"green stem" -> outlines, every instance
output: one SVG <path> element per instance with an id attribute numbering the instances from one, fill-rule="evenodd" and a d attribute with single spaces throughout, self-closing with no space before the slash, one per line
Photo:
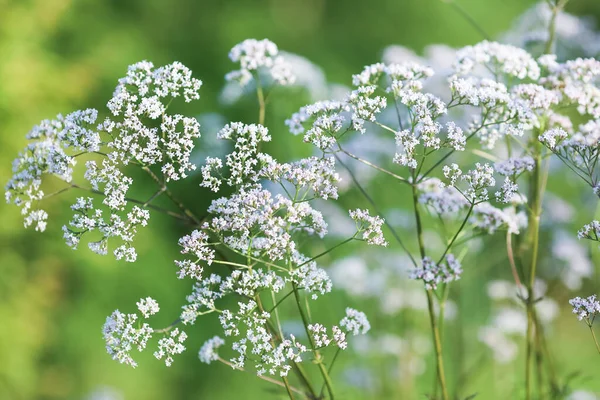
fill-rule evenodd
<path id="1" fill-rule="evenodd" d="M 354 240 L 356 235 L 353 236 L 337 244 L 325 251 L 298 265 L 297 268 L 299 268 L 327 254 L 337 248 L 353 240 Z"/>
<path id="2" fill-rule="evenodd" d="M 282 377 L 282 380 L 284 384 L 288 395 L 290 399 L 290 400 L 294 400 L 294 396 L 291 388 L 287 378 L 286 377 Z"/>
<path id="3" fill-rule="evenodd" d="M 333 386 L 330 378 L 326 368 L 323 363 L 322 357 L 320 353 L 316 348 L 313 338 L 310 331 L 308 327 L 310 323 L 302 307 L 299 292 L 296 284 L 294 282 L 292 285 L 295 298 L 298 309 L 308 338 L 312 349 L 315 356 L 315 362 L 318 366 L 321 374 L 323 378 L 329 394 L 330 399 L 334 400 L 334 395 Z"/>
<path id="4" fill-rule="evenodd" d="M 204 218 L 200 219 L 196 217 L 194 213 L 189 210 L 182 202 L 175 198 L 172 192 L 168 188 L 165 183 L 160 180 L 147 166 L 142 167 L 142 169 L 147 172 L 152 179 L 156 182 L 170 200 L 188 217 L 196 224 L 199 226 Z"/>
<path id="5" fill-rule="evenodd" d="M 257 90 L 257 95 L 259 106 L 259 123 L 260 125 L 264 125 L 265 119 L 265 98 L 260 79 L 259 80 L 258 75 L 256 80 Z"/>
<path id="6" fill-rule="evenodd" d="M 195 222 L 188 217 L 160 207 L 150 204 L 146 204 L 146 202 L 131 198 L 127 197 L 125 199 L 126 201 L 141 205 L 145 207 L 165 214 L 180 220 L 190 223 Z M 101 191 L 77 185 L 78 184 L 71 184 L 71 188 L 81 189 L 92 193 L 100 195 L 105 196 L 105 193 Z M 66 190 L 60 190 L 61 193 Z"/>
<path id="7" fill-rule="evenodd" d="M 261 375 L 257 375 L 258 378 L 274 384 L 282 387 L 286 387 L 286 389 L 289 389 L 288 392 L 294 392 L 305 397 L 302 391 L 287 384 L 287 386 L 283 383 L 276 380 L 267 376 Z M 220 357 L 219 356 L 218 361 L 234 369 L 244 372 L 245 370 L 242 368 L 237 367 L 230 362 Z"/>
<path id="8" fill-rule="evenodd" d="M 328 374 L 330 375 L 333 368 L 334 364 L 337 359 L 338 356 L 341 351 L 341 348 L 338 348 L 335 353 L 330 364 L 328 369 L 327 370 Z M 323 393 L 325 389 L 326 386 L 324 382 L 321 388 L 319 398 L 323 398 Z"/>
<path id="9" fill-rule="evenodd" d="M 448 244 L 444 252 L 440 258 L 438 262 L 439 265 L 443 260 L 446 255 L 450 250 L 452 246 L 455 242 L 459 235 L 463 230 L 465 226 L 468 221 L 471 214 L 473 210 L 475 203 L 471 203 L 468 212 L 461 225 L 451 240 Z"/>
<path id="10" fill-rule="evenodd" d="M 534 346 L 534 315 L 535 309 L 534 288 L 539 248 L 539 229 L 541 210 L 541 152 L 540 144 L 536 141 L 534 145 L 536 149 L 534 160 L 534 168 L 532 172 L 530 183 L 530 193 L 531 209 L 529 217 L 529 232 L 528 245 L 532 246 L 529 273 L 529 278 L 527 284 L 527 298 L 526 302 L 527 314 L 526 348 L 525 383 L 526 400 L 530 400 L 532 396 L 532 358 Z"/>
<path id="11" fill-rule="evenodd" d="M 600 355 L 600 346 L 597 340 L 595 333 L 594 333 L 592 325 L 590 323 L 589 328 L 591 333 L 598 352 Z"/>
<path id="12" fill-rule="evenodd" d="M 556 20 L 558 15 L 561 10 L 565 7 L 569 0 L 558 0 L 554 6 L 550 5 L 552 14 L 549 24 L 548 31 L 548 40 L 547 40 L 544 53 L 546 54 L 550 54 L 554 53 L 554 45 L 556 33 Z"/>
<path id="13" fill-rule="evenodd" d="M 335 156 L 337 160 L 346 170 L 349 174 L 352 180 L 362 194 L 365 198 L 371 205 L 376 213 L 377 214 L 383 217 L 383 214 L 371 196 L 367 192 L 363 186 L 360 183 L 354 173 L 341 159 L 336 153 Z M 389 218 L 384 218 L 384 223 L 389 229 L 396 240 L 408 256 L 415 267 L 419 266 L 418 265 L 413 255 L 408 249 L 394 228 L 389 222 Z"/>
<path id="14" fill-rule="evenodd" d="M 433 341 L 436 356 L 437 372 L 439 383 L 441 387 L 443 400 L 449 400 L 448 392 L 446 384 L 443 362 L 442 345 L 440 335 L 435 315 L 433 294 L 432 290 L 426 290 L 430 323 L 432 329 Z M 417 235 L 421 258 L 425 258 L 425 248 L 424 244 L 422 224 L 418 206 L 418 194 L 416 189 L 416 185 L 413 184 L 412 187 L 414 212 L 415 212 Z M 415 177 L 413 172 L 413 182 Z"/>

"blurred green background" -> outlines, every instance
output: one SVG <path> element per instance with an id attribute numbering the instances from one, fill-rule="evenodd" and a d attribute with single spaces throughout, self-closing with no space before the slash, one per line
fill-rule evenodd
<path id="1" fill-rule="evenodd" d="M 230 47 L 246 38 L 270 38 L 282 49 L 304 56 L 323 68 L 330 82 L 349 84 L 351 74 L 380 59 L 381 51 L 389 44 L 400 44 L 419 52 L 428 44 L 441 43 L 456 47 L 477 42 L 482 38 L 449 4 L 438 0 L 266 0 L 262 1 L 126 0 L 0 0 L 0 180 L 6 182 L 11 175 L 10 162 L 25 145 L 25 133 L 42 119 L 84 107 L 102 108 L 128 65 L 145 58 L 160 66 L 175 60 L 185 63 L 203 83 L 200 101 L 193 103 L 193 113 L 221 112 L 231 119 L 254 119 L 256 107 L 251 101 L 226 110 L 216 101 L 224 82 L 223 75 L 234 67 L 226 57 Z M 218 332 L 214 322 L 199 321 L 189 332 L 188 350 L 169 369 L 152 358 L 151 351 L 137 357 L 140 366 L 135 370 L 113 362 L 105 351 L 100 330 L 106 316 L 116 309 L 132 312 L 137 299 L 150 295 L 161 303 L 160 317 L 165 325 L 172 321 L 190 288 L 190 282 L 177 280 L 172 262 L 177 255 L 176 239 L 186 231 L 181 226 L 157 215 L 137 239 L 140 258 L 132 265 L 93 255 L 84 248 L 74 253 L 62 243 L 60 228 L 70 215 L 62 199 L 51 199 L 49 228 L 44 235 L 24 230 L 17 207 L 0 205 L 0 399 L 82 399 L 86 398 L 163 399 L 248 399 L 275 398 L 267 385 L 246 374 L 235 372 L 222 365 L 204 366 L 196 357 L 202 341 Z M 513 19 L 535 2 L 529 0 L 465 0 L 457 2 L 492 36 L 508 29 Z M 580 368 L 593 375 L 599 364 L 585 330 L 565 311 L 558 323 L 568 325 L 552 342 L 560 344 L 558 353 L 567 356 L 569 368 Z M 275 139 L 271 149 L 276 156 L 286 159 L 311 152 L 308 147 L 300 146 L 300 138 L 289 135 L 282 122 L 286 115 L 309 101 L 301 96 L 287 100 L 267 117 Z M 500 375 L 518 381 L 521 364 L 487 373 L 474 387 L 474 391 L 483 390 Z M 573 0 L 567 10 L 578 15 L 600 15 L 599 1 Z M 193 209 L 202 210 L 209 200 L 178 186 L 174 187 Z M 345 300 L 342 294 L 332 294 L 324 301 L 342 311 Z M 471 326 L 485 323 L 486 311 L 473 311 Z M 600 391 L 598 380 L 583 382 L 581 386 Z"/>

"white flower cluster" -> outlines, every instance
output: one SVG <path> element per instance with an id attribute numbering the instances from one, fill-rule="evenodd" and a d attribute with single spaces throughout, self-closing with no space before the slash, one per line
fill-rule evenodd
<path id="1" fill-rule="evenodd" d="M 138 318 L 136 314 L 124 314 L 116 310 L 107 318 L 103 328 L 103 334 L 106 344 L 106 349 L 108 353 L 113 359 L 136 368 L 137 364 L 130 355 L 131 350 L 135 347 L 140 351 L 144 350 L 154 331 L 147 323 L 143 323 L 140 327 L 134 327 L 138 323 Z"/>
<path id="2" fill-rule="evenodd" d="M 155 331 L 147 322 L 140 323 L 136 314 L 124 314 L 116 310 L 107 318 L 103 328 L 103 334 L 108 354 L 115 360 L 133 367 L 138 366 L 130 354 L 135 347 L 140 352 L 144 350 Z M 168 337 L 160 339 L 158 343 L 158 350 L 153 354 L 158 360 L 165 358 L 166 365 L 169 366 L 174 362 L 172 356 L 183 352 L 186 348 L 181 344 L 187 338 L 186 333 L 175 328 Z M 142 315 L 144 319 L 148 319 L 159 311 L 159 306 L 155 299 L 148 297 L 137 302 L 138 309 Z"/>
<path id="3" fill-rule="evenodd" d="M 578 231 L 578 239 L 587 239 L 595 241 L 600 241 L 600 221 L 594 220 L 588 224 L 584 225 L 584 227 Z"/>
<path id="4" fill-rule="evenodd" d="M 358 88 L 350 93 L 346 99 L 346 103 L 350 109 L 351 113 L 351 123 L 353 129 L 362 133 L 366 132 L 364 125 L 365 121 L 375 122 L 376 118 L 376 115 L 386 108 L 387 104 L 385 97 L 377 96 L 373 96 L 378 86 L 359 86 Z"/>
<path id="5" fill-rule="evenodd" d="M 598 175 L 597 162 L 600 155 L 599 147 L 600 141 L 600 119 L 592 119 L 578 127 L 577 131 L 569 135 L 563 128 L 556 128 L 548 130 L 539 136 L 539 140 L 582 178 L 594 191 L 598 195 L 598 185 L 596 184 Z"/>
<path id="6" fill-rule="evenodd" d="M 96 126 L 98 112 L 93 109 L 73 112 L 65 117 L 59 115 L 54 121 L 44 120 L 26 136 L 31 142 L 13 165 L 14 174 L 6 188 L 6 200 L 20 206 L 27 226 L 35 224 L 36 230 L 43 231 L 46 226 L 47 212 L 32 208 L 32 204 L 45 198 L 41 187 L 43 175 L 53 175 L 71 184 L 76 158 L 87 153 L 97 153 L 103 156 L 101 163 L 91 160 L 86 162 L 85 178 L 91 185 L 90 191 L 103 196 L 102 202 L 109 210 L 95 208 L 93 198 L 78 198 L 72 208 L 75 214 L 69 226 L 63 226 L 65 240 L 69 246 L 76 248 L 83 234 L 97 230 L 103 235 L 99 241 L 89 243 L 89 248 L 99 254 L 107 254 L 108 238 L 119 237 L 125 243 L 113 251 L 118 260 L 135 261 L 136 253 L 131 244 L 139 226 L 145 226 L 150 215 L 143 207 L 128 207 L 129 201 L 127 194 L 134 180 L 122 172 L 122 168 L 131 163 L 145 168 L 159 163 L 164 183 L 184 178 L 196 167 L 189 161 L 195 140 L 200 136 L 198 123 L 195 119 L 166 113 L 168 103 L 174 98 L 181 96 L 187 102 L 199 98 L 198 91 L 202 83 L 191 76 L 191 70 L 177 62 L 155 69 L 151 62 L 143 61 L 130 66 L 126 76 L 120 79 L 113 95 L 107 106 L 112 115 Z M 80 188 L 79 184 L 72 184 L 67 188 Z"/>
<path id="7" fill-rule="evenodd" d="M 286 122 L 292 133 L 297 134 L 304 132 L 303 124 L 312 118 L 312 127 L 305 132 L 304 141 L 309 142 L 324 151 L 331 151 L 339 138 L 349 130 L 366 133 L 365 122 L 377 122 L 375 117 L 387 108 L 387 98 L 376 94 L 378 90 L 393 97 L 411 110 L 409 123 L 410 129 L 402 129 L 395 134 L 398 149 L 394 162 L 416 169 L 417 162 L 414 157 L 416 146 L 421 143 L 427 148 L 439 149 L 443 145 L 459 150 L 464 149 L 466 137 L 461 128 L 452 123 L 447 124 L 447 137 L 443 143 L 439 136 L 443 126 L 435 120 L 447 112 L 446 104 L 434 95 L 422 92 L 423 85 L 422 80 L 432 76 L 433 69 L 411 62 L 399 64 L 377 64 L 366 66 L 361 73 L 353 76 L 353 84 L 357 87 L 342 102 L 334 101 L 322 101 L 303 107 Z"/>
<path id="8" fill-rule="evenodd" d="M 294 253 L 293 264 L 298 266 L 290 272 L 290 276 L 287 280 L 291 281 L 299 288 L 306 291 L 306 293 L 311 293 L 311 299 L 316 300 L 319 295 L 324 295 L 332 291 L 332 283 L 330 277 L 324 269 L 318 267 L 316 262 L 308 259 L 299 253 Z"/>
<path id="9" fill-rule="evenodd" d="M 485 72 L 493 74 L 503 74 L 515 77 L 519 79 L 528 79 L 537 80 L 540 76 L 540 68 L 534 59 L 527 51 L 510 45 L 506 45 L 495 42 L 484 41 L 472 46 L 468 46 L 463 48 L 456 53 L 456 61 L 454 67 L 456 74 L 461 75 L 465 75 L 474 72 L 478 66 L 486 67 Z"/>
<path id="10" fill-rule="evenodd" d="M 183 343 L 187 338 L 187 334 L 177 328 L 173 328 L 168 335 L 160 339 L 158 343 L 158 350 L 154 352 L 154 356 L 159 360 L 164 359 L 166 366 L 171 366 L 173 362 L 173 356 L 182 353 L 186 349 Z"/>
<path id="11" fill-rule="evenodd" d="M 126 76 L 120 79 L 112 98 L 107 105 L 112 114 L 112 118 L 108 118 L 98 127 L 110 135 L 112 139 L 107 146 L 114 151 L 109 156 L 110 162 L 126 164 L 133 161 L 146 165 L 160 164 L 166 181 L 184 179 L 188 172 L 194 170 L 195 166 L 188 161 L 196 139 L 200 137 L 199 124 L 195 118 L 190 118 L 177 114 L 173 115 L 167 114 L 167 106 L 171 99 L 181 96 L 188 102 L 199 98 L 198 91 L 202 84 L 200 80 L 193 78 L 189 69 L 179 62 L 156 68 L 151 62 L 143 61 L 130 66 Z M 147 123 L 148 120 L 159 121 L 158 129 L 154 123 Z"/>
<path id="12" fill-rule="evenodd" d="M 280 55 L 276 44 L 267 39 L 260 40 L 252 39 L 247 39 L 232 48 L 229 54 L 229 58 L 236 63 L 240 62 L 240 69 L 229 73 L 225 76 L 227 81 L 235 81 L 239 82 L 241 86 L 246 86 L 253 78 L 254 74 L 266 73 L 275 82 L 281 85 L 289 85 L 294 83 L 296 78 L 292 71 L 291 65 Z"/>
<path id="13" fill-rule="evenodd" d="M 540 63 L 548 70 L 549 74 L 542 81 L 542 83 L 552 89 L 559 91 L 563 101 L 576 105 L 577 109 L 580 114 L 589 115 L 595 118 L 600 118 L 600 88 L 597 87 L 598 79 L 600 75 L 600 61 L 593 58 L 579 58 L 561 63 L 556 62 L 556 56 L 548 55 L 540 58 Z"/>
<path id="14" fill-rule="evenodd" d="M 419 202 L 426 205 L 438 214 L 446 216 L 455 215 L 460 211 L 468 207 L 469 203 L 465 197 L 453 186 L 446 186 L 442 181 L 437 178 L 431 178 L 417 184 L 417 190 L 421 193 L 419 197 Z"/>
<path id="15" fill-rule="evenodd" d="M 503 209 L 496 208 L 487 202 L 483 202 L 474 207 L 472 215 L 468 221 L 473 224 L 475 229 L 479 229 L 489 234 L 494 234 L 497 230 L 504 229 L 513 234 L 519 234 L 522 229 L 527 227 L 527 216 L 524 211 L 516 211 L 514 207 L 510 206 Z"/>
<path id="16" fill-rule="evenodd" d="M 494 168 L 496 172 L 500 174 L 505 176 L 514 178 L 520 175 L 526 171 L 532 171 L 535 165 L 532 157 L 528 156 L 522 157 L 512 157 L 504 161 L 499 162 L 495 163 Z"/>
<path id="17" fill-rule="evenodd" d="M 197 263 L 201 261 L 204 262 L 208 265 L 211 265 L 215 257 L 215 251 L 213 247 L 210 246 L 208 234 L 204 231 L 194 230 L 190 235 L 186 235 L 179 240 L 179 244 L 182 248 L 180 253 L 185 254 L 193 254 L 196 258 L 196 260 L 191 260 L 187 259 L 182 261 L 176 260 L 175 262 L 179 269 L 178 278 L 182 279 L 186 276 L 200 281 L 202 278 L 203 267 Z"/>
<path id="18" fill-rule="evenodd" d="M 440 283 L 448 283 L 454 281 L 459 280 L 462 273 L 462 267 L 460 263 L 453 254 L 447 254 L 441 263 L 437 264 L 429 257 L 422 258 L 422 265 L 414 269 L 410 272 L 410 279 L 419 280 L 423 281 L 427 290 L 435 290 Z"/>
<path id="19" fill-rule="evenodd" d="M 352 308 L 348 307 L 346 310 L 346 316 L 340 321 L 339 325 L 346 330 L 346 332 L 351 334 L 355 336 L 360 334 L 364 335 L 369 331 L 371 327 L 369 322 L 365 314 Z"/>
<path id="20" fill-rule="evenodd" d="M 545 132 L 539 136 L 539 140 L 545 145 L 552 150 L 553 150 L 560 144 L 562 140 L 566 139 L 568 135 L 563 128 L 554 128 Z"/>
<path id="21" fill-rule="evenodd" d="M 369 211 L 367 210 L 356 209 L 349 211 L 350 216 L 356 223 L 358 233 L 362 233 L 362 239 L 366 241 L 368 244 L 387 247 L 388 244 L 383 235 L 381 228 L 385 221 L 380 216 L 370 216 Z"/>
<path id="22" fill-rule="evenodd" d="M 261 143 L 272 140 L 265 126 L 230 123 L 218 132 L 218 139 L 233 141 L 233 147 L 223 160 L 209 157 L 202 171 L 202 185 L 218 193 L 225 185 L 227 194 L 212 201 L 205 221 L 196 230 L 180 239 L 181 253 L 188 257 L 177 262 L 179 278 L 190 277 L 196 281 L 179 318 L 185 324 L 193 324 L 199 316 L 211 313 L 218 314 L 224 336 L 232 338 L 230 345 L 236 356 L 230 359 L 231 365 L 238 369 L 252 367 L 258 375 L 286 376 L 296 363 L 301 363 L 303 354 L 314 352 L 291 335 L 282 336 L 272 328 L 272 311 L 266 311 L 260 300 L 263 293 L 270 294 L 274 300 L 288 285 L 296 294 L 301 293 L 314 299 L 331 291 L 332 283 L 325 270 L 318 267 L 316 261 L 298 252 L 297 239 L 305 235 L 324 237 L 328 229 L 322 214 L 311 206 L 311 200 L 337 198 L 337 183 L 340 179 L 335 170 L 335 158 L 311 157 L 290 163 L 281 163 L 259 149 Z M 357 216 L 360 232 L 364 232 L 364 239 L 371 243 L 383 243 L 381 228 L 383 221 L 364 212 Z M 219 359 L 215 349 L 226 344 L 218 336 L 205 343 L 198 355 L 206 363 Z M 203 276 L 204 268 L 221 264 L 229 265 L 232 269 L 225 276 L 214 274 Z M 346 348 L 345 335 L 341 326 L 332 328 L 334 340 L 340 348 Z M 216 247 L 220 246 L 246 264 L 221 259 L 223 254 Z M 226 305 L 225 298 L 239 299 L 233 307 L 220 308 L 221 298 Z M 349 314 L 343 325 L 352 328 L 360 316 L 357 312 L 353 320 Z M 284 194 L 274 194 L 266 188 L 273 187 L 272 182 L 282 187 Z M 171 348 L 175 342 L 171 341 L 167 347 Z M 286 293 L 281 301 L 292 293 Z"/>
<path id="23" fill-rule="evenodd" d="M 261 155 L 261 157 L 264 161 L 264 166 L 259 175 L 285 186 L 292 186 L 294 191 L 290 191 L 296 199 L 306 200 L 312 197 L 317 197 L 325 200 L 338 198 L 338 190 L 337 185 L 341 179 L 339 175 L 335 170 L 335 158 L 331 157 L 326 158 L 312 157 L 304 158 L 295 162 L 279 164 L 273 160 Z M 312 196 L 309 195 L 312 190 Z"/>
<path id="24" fill-rule="evenodd" d="M 37 231 L 44 231 L 46 227 L 47 213 L 43 210 L 33 206 L 43 199 L 45 194 L 41 188 L 43 175 L 53 175 L 68 183 L 72 180 L 73 168 L 76 163 L 75 155 L 68 155 L 68 149 L 86 152 L 98 151 L 100 142 L 100 135 L 90 128 L 97 120 L 97 111 L 93 109 L 86 110 L 73 112 L 65 117 L 58 115 L 55 120 L 45 120 L 31 130 L 26 136 L 30 142 L 25 149 L 13 163 L 13 175 L 6 186 L 5 198 L 8 203 L 13 203 L 21 208 L 21 213 L 24 217 L 24 226 L 28 227 L 34 224 Z"/>
<path id="25" fill-rule="evenodd" d="M 342 130 L 348 118 L 343 114 L 349 111 L 349 107 L 345 102 L 333 101 L 320 101 L 310 105 L 304 106 L 296 113 L 292 115 L 290 119 L 286 120 L 286 124 L 289 128 L 291 133 L 296 135 L 305 132 L 304 138 L 304 142 L 310 143 L 324 151 L 332 148 L 337 142 L 337 136 Z M 303 125 L 307 120 L 315 118 L 311 127 L 306 133 Z"/>
<path id="26" fill-rule="evenodd" d="M 573 307 L 573 313 L 577 314 L 579 321 L 585 320 L 587 324 L 591 326 L 594 319 L 600 312 L 600 302 L 596 299 L 596 295 L 593 295 L 586 298 L 577 297 L 569 300 L 569 304 Z"/>
<path id="27" fill-rule="evenodd" d="M 114 254 L 117 260 L 124 258 L 126 262 L 134 262 L 138 256 L 132 243 L 139 227 L 146 227 L 149 217 L 149 211 L 134 205 L 129 213 L 126 214 L 126 219 L 122 219 L 120 215 L 115 213 L 110 214 L 109 218 L 105 220 L 103 210 L 94 208 L 93 202 L 93 198 L 78 198 L 76 202 L 70 207 L 74 212 L 73 217 L 68 226 L 63 226 L 64 238 L 66 242 L 71 248 L 76 249 L 83 235 L 90 232 L 97 231 L 103 236 L 99 241 L 89 242 L 88 247 L 94 252 L 101 255 L 107 254 L 108 250 L 108 241 L 112 238 L 119 238 L 123 243 L 114 250 Z"/>
<path id="28" fill-rule="evenodd" d="M 199 359 L 204 363 L 209 364 L 213 361 L 218 360 L 219 356 L 217 351 L 219 347 L 224 346 L 225 342 L 222 338 L 218 336 L 214 336 L 214 337 L 206 341 L 201 348 L 199 352 Z"/>
<path id="29" fill-rule="evenodd" d="M 488 188 L 495 186 L 496 182 L 493 176 L 495 170 L 488 164 L 476 163 L 475 168 L 464 173 L 457 164 L 444 165 L 443 170 L 445 178 L 449 180 L 450 186 L 454 187 L 472 204 L 477 204 L 488 200 Z M 467 183 L 467 187 L 462 190 L 458 187 L 458 179 Z"/>
<path id="30" fill-rule="evenodd" d="M 325 348 L 332 344 L 333 344 L 344 351 L 347 347 L 346 335 L 338 326 L 334 326 L 331 328 L 332 332 L 332 337 L 327 333 L 327 329 L 324 325 L 316 323 L 307 326 L 312 336 L 312 340 L 315 345 L 317 349 Z"/>

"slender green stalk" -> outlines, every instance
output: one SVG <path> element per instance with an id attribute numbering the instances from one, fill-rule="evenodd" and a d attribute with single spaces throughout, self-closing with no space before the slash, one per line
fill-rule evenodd
<path id="1" fill-rule="evenodd" d="M 589 328 L 591 333 L 598 352 L 600 355 L 600 346 L 598 342 L 592 326 L 590 323 Z"/>
<path id="2" fill-rule="evenodd" d="M 384 217 L 383 213 L 381 211 L 371 196 L 367 192 L 363 186 L 361 185 L 353 171 L 345 164 L 337 154 L 334 154 L 337 160 L 346 170 L 349 174 L 352 180 L 362 194 L 365 198 L 371 205 L 376 213 L 381 216 Z M 395 239 L 399 244 L 411 260 L 412 264 L 416 267 L 418 266 L 416 261 L 414 257 L 402 240 L 397 232 L 394 228 L 389 222 L 389 218 L 384 218 L 384 224 L 388 227 Z"/>
<path id="3" fill-rule="evenodd" d="M 476 30 L 477 30 L 480 35 L 486 40 L 490 40 L 490 37 L 480 24 L 467 12 L 458 4 L 452 0 L 444 0 L 449 4 Z"/>
<path id="4" fill-rule="evenodd" d="M 282 380 L 284 384 L 288 395 L 290 399 L 290 400 L 294 400 L 295 399 L 290 385 L 288 381 L 287 377 L 282 377 Z"/>
<path id="5" fill-rule="evenodd" d="M 127 197 L 125 199 L 126 201 L 141 205 L 145 207 L 165 214 L 180 220 L 190 223 L 195 222 L 188 217 L 160 207 L 150 204 L 145 204 L 146 202 L 131 198 Z M 84 190 L 94 194 L 105 195 L 102 191 L 77 185 L 78 184 L 71 184 L 70 188 L 74 188 Z M 61 194 L 67 190 L 60 190 Z"/>
<path id="6" fill-rule="evenodd" d="M 338 348 L 335 353 L 329 366 L 327 370 L 328 374 L 330 375 L 336 360 L 338 356 L 341 351 L 341 348 Z M 325 383 L 323 383 L 321 388 L 319 398 L 323 398 L 324 391 L 326 386 Z"/>
<path id="7" fill-rule="evenodd" d="M 532 395 L 532 358 L 534 346 L 534 321 L 533 316 L 535 304 L 534 293 L 534 288 L 539 247 L 539 228 L 541 209 L 541 195 L 540 191 L 541 175 L 541 156 L 539 151 L 537 151 L 534 160 L 534 167 L 530 181 L 530 193 L 531 209 L 529 217 L 529 232 L 528 245 L 531 246 L 531 255 L 529 273 L 529 278 L 527 282 L 527 297 L 526 301 L 527 317 L 526 346 L 525 385 L 526 400 L 530 400 Z"/>
<path id="8" fill-rule="evenodd" d="M 258 73 L 257 76 L 256 82 L 257 88 L 257 95 L 259 106 L 259 123 L 260 125 L 264 125 L 265 119 L 265 113 L 266 107 L 265 98 L 260 79 L 258 77 Z"/>
<path id="9" fill-rule="evenodd" d="M 308 338 L 312 349 L 315 356 L 315 362 L 318 366 L 327 388 L 330 399 L 334 400 L 334 394 L 333 385 L 330 378 L 327 370 L 324 365 L 320 352 L 316 348 L 313 338 L 308 328 L 310 323 L 302 306 L 300 297 L 299 292 L 297 286 L 293 282 L 293 290 L 297 306 Z"/>
<path id="10" fill-rule="evenodd" d="M 288 389 L 288 394 L 290 394 L 290 398 L 293 399 L 295 398 L 289 393 L 294 392 L 306 398 L 306 397 L 302 391 L 292 386 L 287 383 L 287 385 L 274 379 L 267 376 L 261 375 L 257 375 L 258 378 L 285 388 Z M 246 371 L 242 368 L 237 367 L 230 362 L 220 357 L 219 356 L 218 361 L 228 366 L 241 371 Z"/>
<path id="11" fill-rule="evenodd" d="M 447 389 L 444 370 L 442 348 L 441 340 L 435 313 L 434 305 L 433 290 L 426 290 L 430 323 L 432 329 L 433 341 L 436 356 L 437 372 L 439 383 L 441 387 L 443 400 L 449 400 L 448 390 Z M 416 186 L 412 184 L 413 203 L 415 215 L 417 234 L 418 241 L 421 258 L 425 258 L 425 248 L 424 244 L 422 223 L 418 207 L 418 196 Z M 415 180 L 413 176 L 413 181 Z"/>
<path id="12" fill-rule="evenodd" d="M 551 17 L 549 24 L 548 31 L 548 39 L 546 43 L 545 50 L 545 54 L 550 54 L 554 52 L 554 48 L 556 32 L 556 20 L 559 13 L 565 7 L 569 0 L 557 0 L 555 5 L 549 4 L 552 12 Z"/>
<path id="13" fill-rule="evenodd" d="M 297 268 L 301 267 L 327 254 L 337 248 L 355 239 L 356 235 L 353 236 L 335 245 L 327 250 L 308 260 L 298 265 Z"/>
<path id="14" fill-rule="evenodd" d="M 459 235 L 463 230 L 466 225 L 473 210 L 475 205 L 475 203 L 471 203 L 468 212 L 461 225 L 451 240 L 448 244 L 444 252 L 440 258 L 437 264 L 441 263 L 446 255 L 450 250 L 452 246 L 455 242 Z"/>
<path id="15" fill-rule="evenodd" d="M 149 175 L 159 186 L 168 198 L 188 217 L 196 224 L 199 226 L 204 218 L 199 219 L 195 214 L 188 209 L 182 202 L 178 200 L 168 188 L 165 183 L 160 180 L 147 166 L 142 167 L 142 169 L 149 174 Z"/>

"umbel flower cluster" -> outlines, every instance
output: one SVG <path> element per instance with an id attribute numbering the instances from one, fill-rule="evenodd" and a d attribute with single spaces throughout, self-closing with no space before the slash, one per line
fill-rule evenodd
<path id="1" fill-rule="evenodd" d="M 85 192 L 72 204 L 73 218 L 62 228 L 67 245 L 76 249 L 83 239 L 93 252 L 135 262 L 135 235 L 149 224 L 150 214 L 160 212 L 186 223 L 190 230 L 178 240 L 181 256 L 174 263 L 177 278 L 190 280 L 192 288 L 174 324 L 154 329 L 148 320 L 160 310 L 157 301 L 148 296 L 137 303 L 139 314 L 125 314 L 116 310 L 107 319 L 102 331 L 110 357 L 135 368 L 132 351 L 142 351 L 159 335 L 154 356 L 169 366 L 184 349 L 187 336 L 203 333 L 192 326 L 201 318 L 215 318 L 223 333 L 207 337 L 198 354 L 203 363 L 221 362 L 237 370 L 251 371 L 260 378 L 281 387 L 290 398 L 334 398 L 331 369 L 341 351 L 353 348 L 350 337 L 365 335 L 372 328 L 365 314 L 347 306 L 334 324 L 313 318 L 310 306 L 332 291 L 335 284 L 358 291 L 351 283 L 353 270 L 343 270 L 333 282 L 322 260 L 339 247 L 362 242 L 379 252 L 399 250 L 403 282 L 384 278 L 376 295 L 404 303 L 385 309 L 413 308 L 427 313 L 435 356 L 435 398 L 450 399 L 444 364 L 443 329 L 453 304 L 450 299 L 452 284 L 474 270 L 466 253 L 476 236 L 504 234 L 506 243 L 506 267 L 515 283 L 496 284 L 497 299 L 517 298 L 520 305 L 500 312 L 492 324 L 480 330 L 479 339 L 506 362 L 516 350 L 500 352 L 498 347 L 517 347 L 497 329 L 506 314 L 524 322 L 511 332 L 524 335 L 527 352 L 525 394 L 532 399 L 532 353 L 542 353 L 544 327 L 554 316 L 540 296 L 538 272 L 540 225 L 548 156 L 556 156 L 591 187 L 590 193 L 600 196 L 597 165 L 600 134 L 600 62 L 592 58 L 561 62 L 552 54 L 536 56 L 519 47 L 486 40 L 453 52 L 453 65 L 440 73 L 425 62 L 381 62 L 366 66 L 348 80 L 352 87 L 344 94 L 303 106 L 285 121 L 289 131 L 314 148 L 312 156 L 284 163 L 262 150 L 274 139 L 265 123 L 266 96 L 274 86 L 304 85 L 296 75 L 294 58 L 282 53 L 272 41 L 248 39 L 232 48 L 229 57 L 239 68 L 225 75 L 229 85 L 255 89 L 259 107 L 258 123 L 228 122 L 215 135 L 230 150 L 223 156 L 208 155 L 199 166 L 191 158 L 201 133 L 197 119 L 169 112 L 179 99 L 188 102 L 198 99 L 201 83 L 188 68 L 177 62 L 158 68 L 145 61 L 130 66 L 125 77 L 119 80 L 104 117 L 91 108 L 41 122 L 27 136 L 29 143 L 13 164 L 14 175 L 6 186 L 6 200 L 20 207 L 25 226 L 44 231 L 49 216 L 40 203 L 47 197 L 70 191 Z M 359 167 L 392 183 L 394 195 L 407 199 L 413 211 L 404 231 L 383 216 L 378 199 L 368 195 Z M 339 243 L 312 254 L 310 243 L 328 244 L 329 213 L 350 186 L 363 197 L 347 196 L 357 204 L 342 214 L 352 228 Z M 202 192 L 214 197 L 204 215 L 195 215 L 168 189 L 171 182 L 185 180 L 196 168 Z M 570 300 L 574 313 L 591 328 L 600 306 L 595 296 Z M 133 168 L 139 169 L 155 187 L 144 199 L 133 198 Z M 360 146 L 363 136 L 388 141 L 384 151 L 374 154 Z M 594 220 L 580 231 L 578 237 L 600 242 L 600 223 Z M 290 309 L 301 329 L 288 329 L 279 312 Z M 414 301 L 398 295 L 408 283 L 417 287 Z M 155 201 L 163 196 L 171 200 L 171 208 L 158 207 Z M 78 183 L 77 164 L 84 166 Z M 64 182 L 55 192 L 45 191 Z"/>

